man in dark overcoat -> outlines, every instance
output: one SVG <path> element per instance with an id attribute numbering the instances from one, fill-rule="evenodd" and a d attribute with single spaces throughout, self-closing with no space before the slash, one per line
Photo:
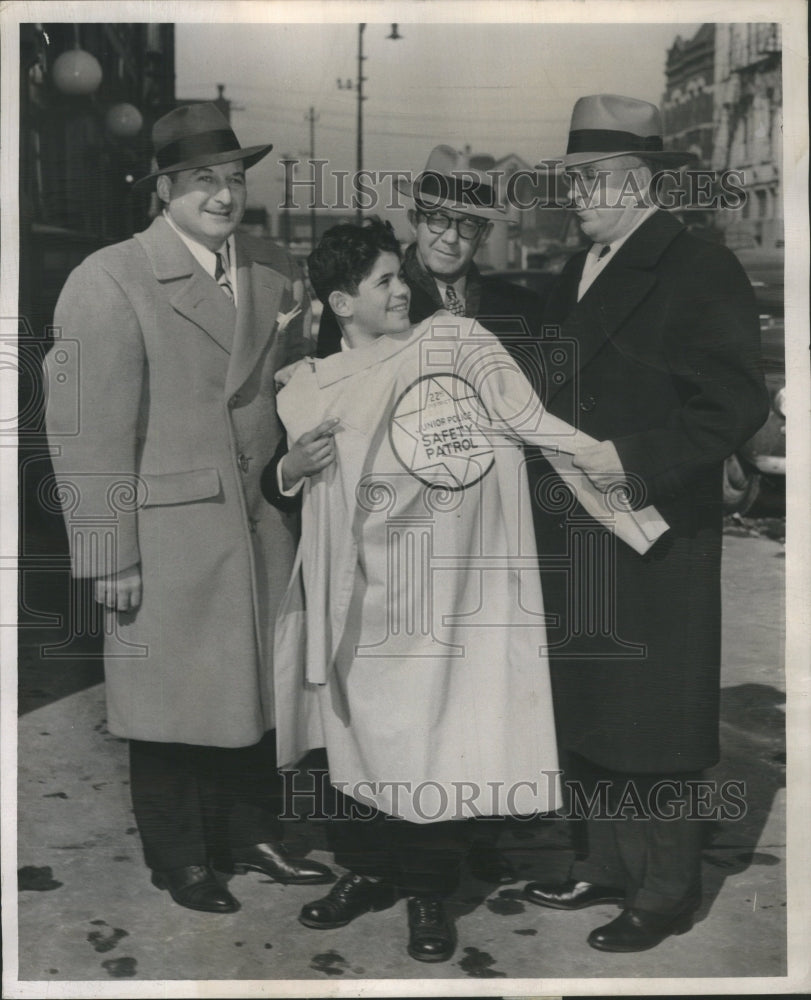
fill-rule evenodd
<path id="1" fill-rule="evenodd" d="M 719 761 L 721 478 L 722 461 L 756 431 L 767 416 L 768 400 L 760 367 L 758 313 L 750 284 L 731 251 L 691 236 L 679 221 L 651 204 L 650 181 L 657 170 L 687 162 L 688 155 L 663 151 L 659 110 L 646 102 L 611 94 L 582 98 L 575 106 L 564 167 L 572 186 L 573 207 L 593 247 L 572 257 L 546 307 L 544 325 L 558 358 L 547 369 L 558 374 L 542 388 L 548 409 L 601 441 L 574 461 L 598 487 L 610 493 L 622 488 L 635 506 L 653 503 L 671 527 L 647 554 L 640 556 L 596 524 L 569 496 L 547 462 L 533 462 L 536 537 L 541 565 L 558 739 L 573 812 L 585 820 L 585 845 L 563 885 L 529 884 L 524 892 L 529 901 L 559 910 L 619 902 L 621 916 L 590 933 L 589 945 L 605 951 L 635 951 L 653 947 L 670 934 L 688 930 L 701 897 L 700 858 L 703 831 L 712 806 L 696 801 L 702 771 Z"/>
<path id="2" fill-rule="evenodd" d="M 239 904 L 212 871 L 258 871 L 278 882 L 299 884 L 331 881 L 327 867 L 286 856 L 272 790 L 279 785 L 275 764 L 272 656 L 275 614 L 290 575 L 296 542 L 295 520 L 263 503 L 259 477 L 282 435 L 275 404 L 274 371 L 307 353 L 304 322 L 310 311 L 299 272 L 281 247 L 235 234 L 246 205 L 246 171 L 273 147 L 241 147 L 228 122 L 212 103 L 178 107 L 157 122 L 152 132 L 158 169 L 145 180 L 154 181 L 163 210 L 146 231 L 92 255 L 70 274 L 57 305 L 55 323 L 62 336 L 46 359 L 49 393 L 46 423 L 66 518 L 74 576 L 95 579 L 95 597 L 105 608 L 105 671 L 109 731 L 130 741 L 131 790 L 135 816 L 153 882 L 182 906 L 214 913 L 233 912 Z"/>

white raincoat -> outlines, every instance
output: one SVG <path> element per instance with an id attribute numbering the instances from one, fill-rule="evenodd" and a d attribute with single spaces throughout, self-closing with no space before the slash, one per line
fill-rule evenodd
<path id="1" fill-rule="evenodd" d="M 483 815 L 517 815 L 554 810 L 559 804 L 556 744 L 545 640 L 544 616 L 522 441 L 574 450 L 591 440 L 543 411 L 528 382 L 495 337 L 474 321 L 440 312 L 411 330 L 299 367 L 278 398 L 279 413 L 292 441 L 327 417 L 338 417 L 336 462 L 304 485 L 301 541 L 291 582 L 277 620 L 275 657 L 279 766 L 295 763 L 309 748 L 326 746 L 332 782 L 358 800 L 415 823 Z M 635 515 L 620 515 L 631 532 L 639 532 Z"/>

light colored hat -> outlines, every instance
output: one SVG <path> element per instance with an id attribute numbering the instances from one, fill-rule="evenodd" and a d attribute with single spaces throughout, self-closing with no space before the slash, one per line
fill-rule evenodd
<path id="1" fill-rule="evenodd" d="M 467 156 L 447 145 L 438 145 L 432 149 L 424 171 L 409 185 L 402 178 L 395 182 L 399 191 L 414 201 L 418 209 L 432 211 L 443 208 L 491 220 L 507 220 L 506 209 L 500 202 L 491 176 L 471 166 Z"/>
<path id="2" fill-rule="evenodd" d="M 135 183 L 140 184 L 164 174 L 192 168 L 219 164 L 242 160 L 245 169 L 257 163 L 274 147 L 270 144 L 242 148 L 227 119 L 213 102 L 180 106 L 156 121 L 151 132 L 157 169 Z"/>
<path id="3" fill-rule="evenodd" d="M 572 112 L 567 150 L 563 160 L 563 167 L 575 166 L 624 155 L 638 155 L 671 166 L 682 165 L 696 159 L 695 153 L 664 150 L 662 121 L 658 106 L 635 98 L 610 94 L 600 94 L 579 98 Z"/>

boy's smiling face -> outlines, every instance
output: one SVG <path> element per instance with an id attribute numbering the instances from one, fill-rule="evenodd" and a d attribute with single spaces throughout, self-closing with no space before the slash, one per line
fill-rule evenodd
<path id="1" fill-rule="evenodd" d="M 401 262 L 395 253 L 384 251 L 378 257 L 369 273 L 358 285 L 357 295 L 346 295 L 351 309 L 350 323 L 352 330 L 365 339 L 378 337 L 387 334 L 402 332 L 410 326 L 409 316 L 410 290 L 401 277 Z"/>

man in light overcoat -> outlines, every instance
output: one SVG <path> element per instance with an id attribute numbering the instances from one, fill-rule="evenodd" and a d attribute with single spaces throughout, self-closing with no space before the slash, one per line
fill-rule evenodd
<path id="1" fill-rule="evenodd" d="M 296 542 L 294 519 L 263 502 L 258 479 L 283 434 L 276 416 L 274 372 L 307 352 L 309 308 L 297 268 L 281 247 L 235 233 L 246 205 L 246 170 L 269 152 L 271 145 L 241 148 L 228 122 L 212 104 L 179 107 L 157 122 L 152 132 L 158 169 L 143 180 L 155 183 L 163 211 L 143 233 L 92 255 L 70 275 L 57 305 L 55 321 L 67 351 L 58 343 L 46 360 L 49 389 L 47 424 L 56 477 L 62 491 L 74 576 L 94 578 L 96 599 L 106 607 L 105 668 L 109 731 L 130 740 L 131 789 L 136 819 L 153 882 L 181 905 L 209 912 L 233 912 L 239 904 L 213 872 L 255 870 L 285 885 L 331 881 L 328 868 L 286 856 L 271 792 L 278 784 L 274 753 L 273 634 L 276 611 L 290 574 Z"/>

